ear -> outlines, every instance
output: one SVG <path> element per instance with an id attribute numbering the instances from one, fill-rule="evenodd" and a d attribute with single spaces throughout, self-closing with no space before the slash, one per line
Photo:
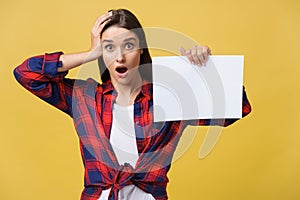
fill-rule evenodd
<path id="1" fill-rule="evenodd" d="M 143 49 L 141 49 L 140 54 L 143 54 Z"/>

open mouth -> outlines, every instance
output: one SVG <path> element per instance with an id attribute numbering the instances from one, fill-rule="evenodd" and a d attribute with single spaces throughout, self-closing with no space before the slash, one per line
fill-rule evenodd
<path id="1" fill-rule="evenodd" d="M 126 67 L 122 66 L 118 67 L 117 66 L 116 70 L 118 73 L 123 74 L 127 72 L 128 70 Z"/>

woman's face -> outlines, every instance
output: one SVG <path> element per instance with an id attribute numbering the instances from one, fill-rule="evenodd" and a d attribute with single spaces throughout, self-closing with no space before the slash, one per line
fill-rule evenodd
<path id="1" fill-rule="evenodd" d="M 104 62 L 110 73 L 111 78 L 113 83 L 124 84 L 128 84 L 136 78 L 139 74 L 138 67 L 140 63 L 140 56 L 142 51 L 139 47 L 139 39 L 135 33 L 127 29 L 116 26 L 111 26 L 105 30 L 102 34 L 101 40 L 103 53 L 103 58 Z"/>

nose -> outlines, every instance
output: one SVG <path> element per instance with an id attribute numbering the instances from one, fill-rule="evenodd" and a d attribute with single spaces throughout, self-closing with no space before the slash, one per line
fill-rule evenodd
<path id="1" fill-rule="evenodd" d="M 118 63 L 122 63 L 125 62 L 125 56 L 120 48 L 119 48 L 116 56 L 116 60 Z"/>

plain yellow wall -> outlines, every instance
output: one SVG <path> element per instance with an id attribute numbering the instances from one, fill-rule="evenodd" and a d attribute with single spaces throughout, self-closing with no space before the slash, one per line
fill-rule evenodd
<path id="1" fill-rule="evenodd" d="M 300 74 L 299 48 L 300 44 L 300 0 L 247 0 L 187 0 L 183 1 L 139 0 L 80 1 L 60 0 L 45 1 L 31 0 L 23 1 L 9 0 L 0 2 L 0 42 L 1 46 L 0 73 L 1 136 L 0 143 L 0 200 L 33 200 L 37 199 L 50 200 L 74 200 L 79 198 L 83 185 L 83 168 L 79 151 L 78 139 L 71 120 L 68 116 L 46 104 L 23 89 L 14 79 L 12 73 L 13 69 L 26 58 L 33 55 L 62 50 L 66 53 L 76 52 L 88 49 L 90 40 L 89 36 L 90 30 L 97 16 L 112 8 L 128 8 L 137 15 L 144 27 L 163 27 L 182 32 L 199 42 L 210 46 L 214 54 L 245 54 L 245 66 L 244 81 L 253 109 L 252 115 L 223 130 L 222 135 L 213 151 L 204 159 L 198 159 L 199 148 L 208 129 L 200 127 L 192 145 L 179 160 L 174 163 L 169 174 L 170 182 L 168 189 L 170 199 L 175 200 L 186 199 L 227 200 L 281 200 L 285 199 L 294 200 L 300 199 L 299 187 L 300 183 L 300 109 L 299 98 L 300 86 L 299 82 Z"/>

